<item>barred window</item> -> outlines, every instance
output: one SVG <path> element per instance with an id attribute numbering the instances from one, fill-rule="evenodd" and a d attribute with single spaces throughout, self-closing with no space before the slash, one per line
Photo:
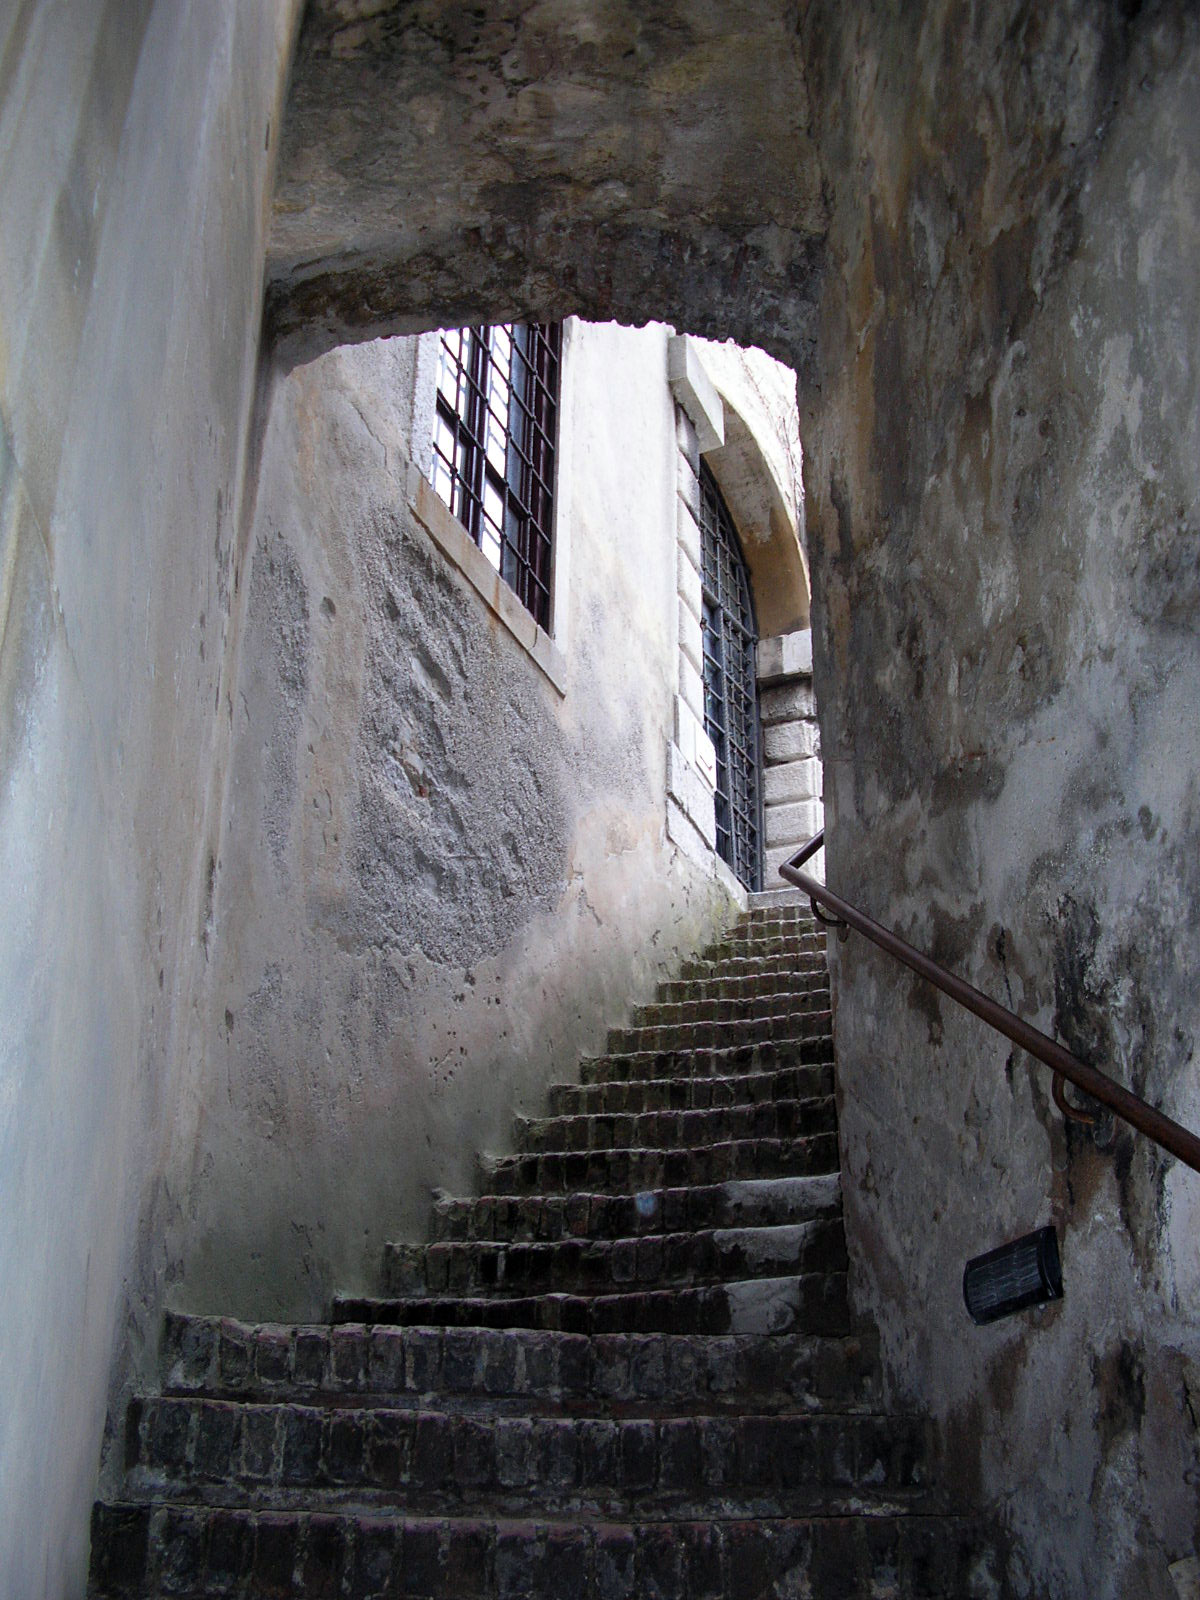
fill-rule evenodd
<path id="1" fill-rule="evenodd" d="M 433 487 L 544 630 L 550 625 L 554 472 L 558 411 L 561 324 L 507 324 L 444 331 L 441 335 L 433 462 Z"/>
<path id="2" fill-rule="evenodd" d="M 717 766 L 715 803 L 718 852 L 748 889 L 757 890 L 761 884 L 761 815 L 759 725 L 756 667 L 757 632 L 747 569 L 734 524 L 709 467 L 700 463 L 703 610 L 702 631 L 705 727 L 715 747 Z"/>

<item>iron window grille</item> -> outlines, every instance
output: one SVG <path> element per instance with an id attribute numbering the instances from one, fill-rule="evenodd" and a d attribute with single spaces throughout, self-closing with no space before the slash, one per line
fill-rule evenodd
<path id="1" fill-rule="evenodd" d="M 761 827 L 760 741 L 756 667 L 757 632 L 747 568 L 734 524 L 710 469 L 702 461 L 700 475 L 703 616 L 702 628 L 705 728 L 715 747 L 717 770 L 715 810 L 717 851 L 747 888 L 756 891 L 761 885 Z"/>
<path id="2" fill-rule="evenodd" d="M 434 445 L 433 486 L 499 574 L 543 628 L 550 628 L 554 467 L 558 412 L 561 324 L 505 324 L 443 331 L 441 335 Z"/>

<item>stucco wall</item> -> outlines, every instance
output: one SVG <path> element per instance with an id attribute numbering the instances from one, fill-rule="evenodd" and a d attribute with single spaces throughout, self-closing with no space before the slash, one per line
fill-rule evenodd
<path id="1" fill-rule="evenodd" d="M 523 312 L 668 317 L 684 328 L 760 343 L 801 368 L 817 687 L 822 713 L 833 882 L 1196 1124 L 1195 678 L 1197 21 L 1186 4 L 742 4 L 733 41 L 722 8 L 578 5 L 546 0 L 529 20 L 437 1 L 418 7 L 319 0 L 302 58 L 270 263 L 275 325 L 309 351 L 366 332 Z M 79 1568 L 106 1356 L 124 1310 L 151 1307 L 195 1219 L 180 1206 L 193 1177 L 169 1165 L 167 1127 L 192 1151 L 200 1103 L 191 1063 L 215 1016 L 195 985 L 226 845 L 210 795 L 224 784 L 221 721 L 234 708 L 224 608 L 237 626 L 237 523 L 270 116 L 290 7 L 24 3 L 0 22 L 0 453 L 2 536 L 0 823 L 3 877 L 0 1157 L 6 1404 L 0 1417 L 0 1556 L 14 1594 L 62 1594 Z M 1064 1596 L 1164 1594 L 1168 1564 L 1196 1546 L 1196 1183 L 1122 1137 L 1103 1157 L 1053 1119 L 1042 1080 L 851 941 L 837 968 L 848 1208 L 860 1304 L 878 1313 L 898 1390 L 943 1411 L 962 1472 L 994 1496 L 1026 1546 L 1030 1592 Z M 963 1256 L 1051 1214 L 1064 1226 L 1067 1300 L 1042 1320 L 971 1331 L 956 1300 Z M 321 638 L 325 576 L 314 535 L 290 529 L 296 638 Z M 280 692 L 301 738 L 313 683 L 354 656 L 347 641 L 297 672 L 278 652 Z"/>
<path id="2" fill-rule="evenodd" d="M 566 1076 L 676 959 L 732 914 L 734 902 L 719 875 L 677 851 L 666 835 L 666 753 L 672 726 L 676 603 L 675 427 L 663 327 L 635 330 L 570 323 L 566 331 L 558 536 L 570 575 L 557 607 L 560 689 L 459 574 L 419 519 L 441 513 L 410 458 L 425 453 L 424 416 L 411 440 L 417 341 L 397 340 L 335 351 L 278 380 L 264 450 L 226 826 L 217 861 L 207 1090 L 177 1302 L 192 1308 L 257 1316 L 322 1314 L 333 1291 L 374 1288 L 386 1239 L 424 1237 L 433 1186 L 471 1191 L 476 1152 L 508 1150 L 513 1111 L 541 1109 L 546 1082 Z"/>
<path id="3" fill-rule="evenodd" d="M 596 4 L 582 34 L 570 7 L 545 0 L 531 28 L 442 6 L 382 9 L 359 26 L 339 0 L 320 0 L 301 51 L 279 214 L 269 257 L 275 327 L 302 346 L 405 323 L 437 297 L 483 316 L 521 309 L 664 317 L 697 332 L 760 344 L 799 370 L 818 700 L 831 840 L 828 880 L 1194 1125 L 1197 890 L 1194 880 L 1196 424 L 1194 9 L 1178 0 L 1155 4 L 745 4 L 733 30 L 717 11 Z M 898 1391 L 942 1414 L 963 1484 L 975 1482 L 1015 1530 L 1029 1591 L 1058 1596 L 1164 1594 L 1169 1566 L 1196 1548 L 1194 1181 L 1120 1135 L 1115 1153 L 1098 1154 L 1055 1120 L 1044 1079 L 853 941 L 838 958 L 838 1013 L 850 1219 L 860 1305 L 879 1317 Z M 976 1334 L 958 1301 L 964 1257 L 1052 1215 L 1063 1226 L 1068 1298 L 1058 1312 Z M 368 77 L 388 86 L 378 128 L 332 115 Z M 437 146 L 424 187 L 423 136 Z"/>
<path id="4" fill-rule="evenodd" d="M 830 884 L 1194 1129 L 1200 1126 L 1200 877 L 1197 872 L 1200 669 L 1200 437 L 1197 252 L 1200 247 L 1200 45 L 1195 14 L 1164 7 L 1128 23 L 1104 8 L 931 8 L 918 31 L 897 16 L 863 41 L 813 34 L 830 159 L 841 175 L 821 355 L 802 380 L 818 685 L 823 725 Z M 1195 1553 L 1200 1532 L 1200 1179 L 1127 1131 L 1100 1150 L 1053 1110 L 1048 1075 L 859 940 L 834 949 L 848 1224 L 858 1303 L 878 1315 L 897 1390 L 943 1416 L 953 1461 L 1011 1521 L 1023 1593 L 1096 1597 L 1173 1596 L 1168 1566 Z M 1061 1231 L 1066 1297 L 1059 1307 L 976 1331 L 967 1323 L 959 1290 L 965 1258 L 1050 1220 Z"/>
<path id="5" fill-rule="evenodd" d="M 82 1594 L 89 1517 L 113 1346 L 156 1313 L 164 1264 L 153 1220 L 175 1204 L 169 1153 L 172 1131 L 195 1121 L 187 1062 L 203 937 L 212 776 L 221 759 L 243 447 L 253 387 L 268 188 L 294 10 L 292 4 L 77 3 L 5 5 L 0 23 L 0 928 L 0 1585 L 6 1600 Z"/>

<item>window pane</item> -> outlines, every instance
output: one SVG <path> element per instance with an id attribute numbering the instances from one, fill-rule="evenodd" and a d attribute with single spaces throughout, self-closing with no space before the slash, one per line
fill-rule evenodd
<path id="1" fill-rule="evenodd" d="M 757 889 L 761 878 L 759 730 L 755 665 L 756 631 L 747 570 L 733 523 L 710 470 L 702 462 L 700 482 L 703 607 L 702 636 L 705 726 L 715 748 L 717 767 L 715 807 L 718 852 L 748 888 Z"/>
<path id="2" fill-rule="evenodd" d="M 549 624 L 554 459 L 561 327 L 556 324 L 517 324 L 443 331 L 440 341 L 432 481 L 437 493 L 460 519 L 480 548 L 543 627 Z"/>

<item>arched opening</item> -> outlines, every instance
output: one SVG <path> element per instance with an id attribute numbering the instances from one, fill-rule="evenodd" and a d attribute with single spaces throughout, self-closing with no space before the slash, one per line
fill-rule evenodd
<path id="1" fill-rule="evenodd" d="M 477 1130 L 453 1097 L 467 1058 L 444 1031 L 465 977 L 423 1006 L 411 1029 L 429 1073 L 415 1088 L 399 1061 L 391 1100 L 345 1046 L 354 1027 L 376 1047 L 433 968 L 455 965 L 421 908 L 439 896 L 471 936 L 481 903 L 504 914 L 527 867 L 521 830 L 562 816 L 536 761 L 578 731 L 546 701 L 495 692 L 489 621 L 463 631 L 427 550 L 380 509 L 410 468 L 388 423 L 306 380 L 263 474 L 307 480 L 318 516 L 334 521 L 343 472 L 379 472 L 378 500 L 353 506 L 362 541 L 292 564 L 271 529 L 251 619 L 274 627 L 269 694 L 242 693 L 255 462 L 248 447 L 265 244 L 272 360 L 372 335 L 523 316 L 669 317 L 700 332 L 757 341 L 803 372 L 815 621 L 841 888 L 1113 1060 L 1185 1114 L 1194 1100 L 1197 617 L 1194 325 L 1197 35 L 1187 7 L 744 5 L 734 32 L 723 8 L 487 8 L 316 0 L 307 8 L 269 217 L 296 6 L 144 7 L 124 49 L 114 49 L 108 12 L 75 6 L 15 8 L 0 45 L 13 260 L 4 299 L 3 520 L 6 835 L 28 891 L 7 930 L 16 1077 L 9 1300 L 23 1309 L 14 1385 L 23 1573 L 58 1572 L 56 1474 L 77 1509 L 102 1389 L 103 1344 L 144 1285 L 151 1300 L 180 1259 L 234 1047 L 255 1024 L 272 1038 L 271 1070 L 225 1131 L 243 1174 L 263 1148 L 283 1152 L 301 1191 L 390 1160 L 382 1125 L 420 1100 L 442 1150 L 466 1147 Z M 1189 1527 L 1174 1499 L 1129 1493 L 1129 1448 L 1189 1464 L 1179 1396 L 1194 1389 L 1174 1319 L 1195 1286 L 1194 1208 L 1176 1173 L 1124 1151 L 1114 1169 L 1058 1127 L 1025 1077 L 850 945 L 839 956 L 844 1139 L 860 1286 L 914 1395 L 934 1395 L 966 1472 L 1018 1485 L 1010 1503 L 1052 1576 L 1073 1564 L 1087 1590 L 1165 1586 Z M 981 1175 L 998 1210 L 1040 1197 L 1074 1230 L 1073 1281 L 1094 1284 L 1040 1335 L 1000 1348 L 958 1343 L 946 1263 L 973 1250 Z M 297 885 L 294 929 L 329 955 L 303 1026 L 271 1028 L 295 973 L 271 960 L 241 995 L 221 996 L 214 966 L 222 940 L 259 955 L 253 921 L 227 916 L 235 832 L 252 802 L 262 805 L 266 870 Z M 337 726 L 359 695 L 379 817 L 444 821 L 446 849 L 421 853 L 416 825 L 377 832 L 410 848 L 415 894 L 383 895 L 370 962 L 355 963 L 368 881 L 390 865 L 371 835 L 346 881 Z M 615 861 L 634 886 L 647 826 L 608 813 L 532 892 L 577 899 L 579 929 L 619 927 L 626 903 L 590 893 L 594 860 Z M 299 1293 L 316 1301 L 354 1240 L 256 1210 L 253 1184 L 228 1195 L 242 1244 L 273 1261 L 304 1236 Z M 595 769 L 652 786 L 673 729 L 626 685 Z M 1049 1418 L 1071 1447 L 1048 1456 L 1026 1426 L 1095 1327 L 1109 1343 Z M 436 754 L 449 778 L 435 803 L 428 755 L 404 719 L 438 698 L 458 713 L 473 705 Z M 554 1007 L 532 980 L 505 1045 L 517 1062 L 552 1035 Z M 594 540 L 596 573 L 636 623 L 643 596 L 620 572 L 642 553 Z M 468 791 L 486 779 L 504 823 L 476 849 Z M 368 624 L 390 643 L 387 669 L 364 681 Z M 431 625 L 419 649 L 390 624 L 423 603 Z M 320 1149 L 292 1137 L 316 1104 L 327 1118 Z M 499 964 L 486 977 L 495 1018 L 514 992 Z M 537 670 L 537 623 L 510 625 Z M 82 1407 L 72 1330 L 87 1325 Z M 405 1159 L 414 1189 L 430 1180 L 420 1147 Z M 475 903 L 466 856 L 495 893 Z M 374 611 L 342 603 L 359 580 Z M 306 643 L 328 644 L 319 682 Z M 219 1232 L 197 1251 L 232 1258 Z M 320 1071 L 341 1052 L 334 1093 Z M 235 775 L 229 749 L 254 744 Z"/>

